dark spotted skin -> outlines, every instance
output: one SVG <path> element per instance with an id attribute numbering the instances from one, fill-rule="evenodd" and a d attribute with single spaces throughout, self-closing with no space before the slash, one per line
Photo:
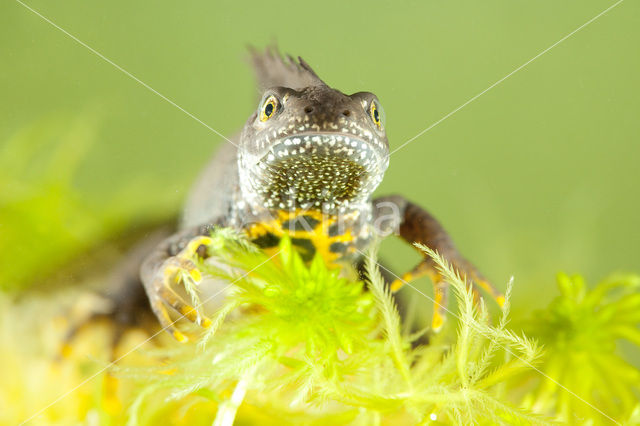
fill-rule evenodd
<path id="1" fill-rule="evenodd" d="M 384 126 L 382 109 L 375 95 L 365 92 L 347 95 L 326 85 L 303 60 L 283 59 L 278 53 L 268 50 L 252 54 L 254 65 L 263 96 L 256 111 L 249 117 L 234 147 L 226 146 L 203 173 L 187 203 L 180 231 L 160 244 L 143 262 L 140 275 L 153 310 L 163 327 L 182 342 L 187 338 L 174 326 L 169 309 L 206 328 L 212 322 L 184 300 L 173 288 L 184 277 L 197 282 L 202 277 L 194 264 L 211 242 L 209 232 L 212 226 L 232 227 L 242 231 L 255 243 L 266 250 L 274 249 L 286 234 L 307 262 L 319 254 L 333 268 L 353 268 L 377 233 L 393 232 L 410 243 L 419 242 L 439 251 L 451 264 L 501 301 L 501 297 L 458 252 L 442 226 L 426 210 L 398 195 L 372 200 L 371 195 L 382 179 L 389 162 L 389 147 Z M 425 258 L 415 269 L 391 285 L 396 291 L 402 283 L 423 275 L 429 275 L 434 283 L 435 302 L 432 328 L 439 329 L 444 319 L 448 286 L 438 274 L 431 261 Z"/>

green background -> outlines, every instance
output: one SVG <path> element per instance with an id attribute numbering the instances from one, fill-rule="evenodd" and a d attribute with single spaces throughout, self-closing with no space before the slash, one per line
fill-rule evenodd
<path id="1" fill-rule="evenodd" d="M 554 274 L 559 270 L 583 273 L 591 283 L 614 271 L 640 271 L 639 180 L 640 134 L 640 3 L 626 0 L 391 156 L 390 168 L 377 194 L 402 193 L 439 217 L 465 254 L 502 289 L 511 275 L 515 276 L 515 303 L 540 306 L 553 296 Z M 365 90 L 376 92 L 385 110 L 388 136 L 393 150 L 612 5 L 614 1 L 518 1 L 298 2 L 285 5 L 281 2 L 50 2 L 39 0 L 28 5 L 225 136 L 238 131 L 255 106 L 257 95 L 247 60 L 246 45 L 263 46 L 277 41 L 281 51 L 304 57 L 327 83 L 347 93 Z M 8 268 L 23 259 L 21 269 L 38 269 L 37 257 L 57 256 L 60 265 L 87 246 L 83 239 L 101 240 L 149 218 L 167 217 L 175 212 L 195 176 L 217 146 L 223 142 L 221 138 L 17 2 L 9 0 L 0 4 L 0 145 L 29 129 L 29 137 L 41 140 L 27 162 L 30 171 L 7 178 L 6 187 L 16 189 L 22 179 L 37 187 L 42 176 L 53 146 L 78 137 L 59 153 L 57 167 L 64 169 L 65 153 L 78 156 L 71 183 L 75 205 L 69 212 L 59 212 L 55 227 L 46 225 L 53 214 L 48 202 L 29 204 L 33 197 L 48 197 L 46 189 L 20 195 L 28 207 L 7 216 L 17 198 L 5 199 L 2 233 L 14 235 L 1 254 Z M 384 244 L 383 257 L 399 271 L 410 266 L 418 257 L 397 241 Z M 86 226 L 86 232 L 76 232 L 94 211 L 105 214 Z M 54 231 L 69 236 L 57 249 Z M 75 209 L 85 209 L 82 219 L 74 219 Z M 91 139 L 80 155 L 73 149 Z M 15 162 L 4 149 L 5 162 Z"/>

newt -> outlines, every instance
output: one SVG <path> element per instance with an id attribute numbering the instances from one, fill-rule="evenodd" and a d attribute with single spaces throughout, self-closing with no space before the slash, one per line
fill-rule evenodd
<path id="1" fill-rule="evenodd" d="M 288 235 L 305 260 L 310 260 L 318 252 L 330 266 L 354 269 L 376 234 L 396 234 L 408 243 L 421 243 L 437 251 L 461 273 L 472 279 L 500 303 L 505 299 L 456 248 L 451 238 L 438 221 L 423 208 L 400 195 L 371 198 L 388 168 L 390 154 L 383 109 L 374 93 L 360 92 L 348 95 L 327 85 L 302 58 L 283 57 L 273 49 L 262 51 L 252 51 L 252 60 L 262 97 L 257 108 L 247 120 L 241 133 L 218 151 L 195 184 L 186 202 L 179 231 L 157 245 L 141 264 L 140 276 L 150 304 L 161 325 L 180 341 L 187 339 L 174 325 L 169 312 L 175 311 L 197 324 L 207 328 L 211 322 L 175 290 L 182 280 L 189 279 L 198 282 L 202 277 L 196 265 L 199 257 L 206 257 L 212 229 L 216 227 L 234 227 L 264 250 L 276 247 L 283 236 Z M 397 291 L 404 283 L 428 274 L 434 285 L 434 307 L 432 329 L 439 330 L 445 320 L 448 287 L 429 258 L 425 257 L 415 268 L 390 284 L 392 291 Z"/>

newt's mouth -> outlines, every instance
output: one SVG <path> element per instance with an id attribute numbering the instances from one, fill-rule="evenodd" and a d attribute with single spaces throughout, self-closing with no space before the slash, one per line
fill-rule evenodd
<path id="1" fill-rule="evenodd" d="M 288 137 L 278 140 L 266 154 L 255 164 L 250 173 L 253 187 L 267 207 L 279 209 L 292 208 L 316 208 L 330 211 L 343 208 L 354 201 L 367 199 L 379 183 L 386 167 L 387 158 L 381 158 L 376 149 L 367 142 L 352 135 L 334 134 L 307 134 Z"/>

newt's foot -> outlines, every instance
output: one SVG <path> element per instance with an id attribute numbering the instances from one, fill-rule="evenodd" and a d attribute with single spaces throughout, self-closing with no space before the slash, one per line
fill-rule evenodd
<path id="1" fill-rule="evenodd" d="M 71 324 L 62 339 L 58 357 L 63 358 L 70 356 L 77 339 L 86 329 L 90 330 L 95 325 L 99 323 L 108 324 L 109 328 L 110 341 L 107 345 L 111 359 L 115 359 L 116 352 L 126 332 L 135 328 L 143 327 L 150 316 L 146 302 L 146 298 L 143 291 L 135 292 L 128 293 L 129 299 L 120 301 L 114 296 L 90 294 L 92 296 L 79 300 L 65 315 L 71 319 Z M 78 309 L 85 312 L 81 316 L 72 312 Z M 141 283 L 135 283 L 137 288 L 142 289 Z"/>
<path id="2" fill-rule="evenodd" d="M 434 287 L 434 302 L 432 322 L 431 328 L 433 332 L 439 332 L 442 328 L 446 320 L 448 311 L 447 304 L 449 292 L 449 285 L 437 271 L 431 260 L 424 260 L 409 272 L 402 275 L 402 277 L 393 281 L 390 288 L 392 292 L 398 291 L 403 285 L 426 275 L 430 277 Z M 460 274 L 468 276 L 472 281 L 474 288 L 474 301 L 479 304 L 480 295 L 478 288 L 482 289 L 491 295 L 501 309 L 505 302 L 504 296 L 490 283 L 485 279 L 466 261 L 458 263 L 452 265 Z"/>
<path id="3" fill-rule="evenodd" d="M 189 339 L 174 326 L 176 322 L 170 317 L 167 307 L 171 308 L 190 321 L 205 328 L 211 327 L 212 321 L 201 313 L 198 306 L 194 307 L 188 303 L 171 287 L 175 284 L 180 284 L 192 290 L 202 281 L 202 274 L 195 264 L 197 257 L 206 251 L 206 247 L 211 244 L 211 238 L 202 236 L 192 239 L 183 250 L 176 255 L 168 258 L 160 265 L 153 280 L 146 287 L 151 307 L 163 328 L 172 334 L 174 338 L 180 342 L 185 342 Z"/>

